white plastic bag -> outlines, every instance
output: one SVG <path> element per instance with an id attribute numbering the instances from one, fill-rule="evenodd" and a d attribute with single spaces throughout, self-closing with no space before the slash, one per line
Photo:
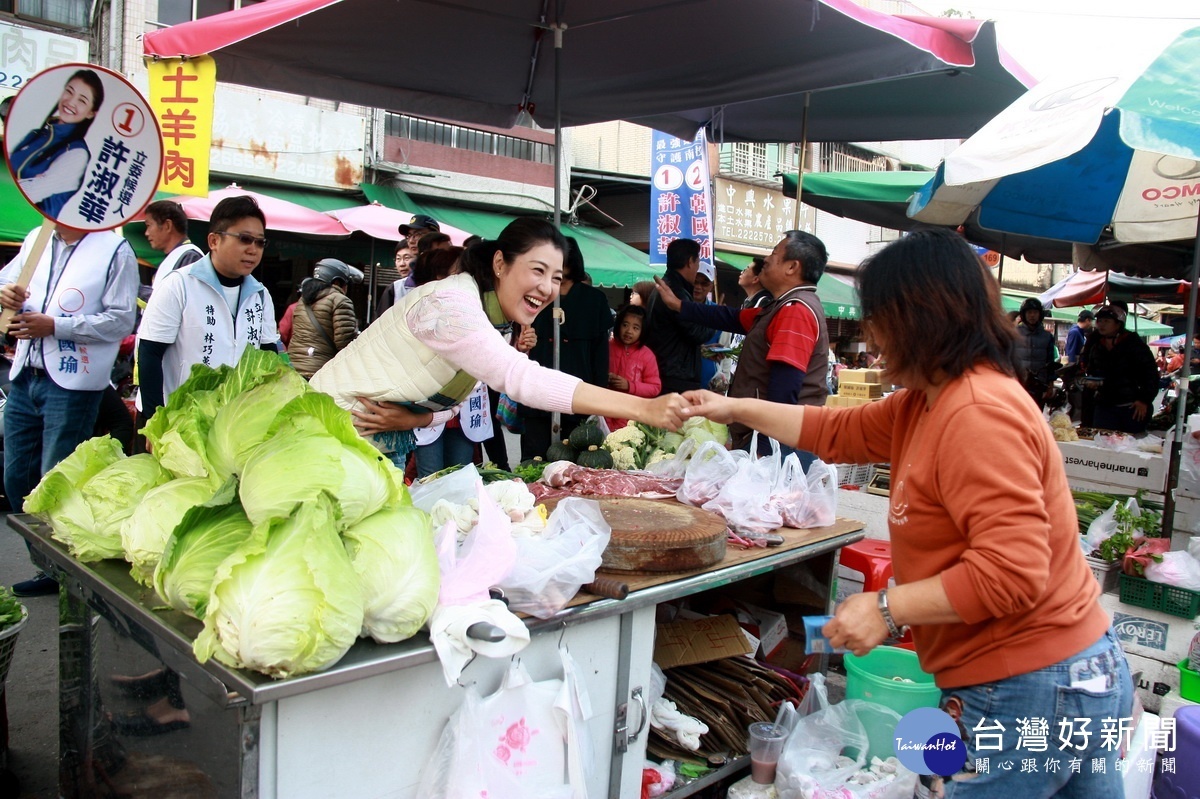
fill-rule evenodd
<path id="1" fill-rule="evenodd" d="M 431 760 L 423 768 L 418 793 L 424 799 L 477 799 L 483 795 L 491 799 L 586 799 L 586 769 L 592 758 L 591 744 L 586 737 L 586 722 L 591 708 L 574 662 L 560 649 L 565 678 L 534 682 L 519 659 L 511 664 L 499 691 L 484 698 L 473 685 L 467 688 L 462 706 L 449 720 Z"/>
<path id="2" fill-rule="evenodd" d="M 829 526 L 836 522 L 838 488 L 837 470 L 835 466 L 816 459 L 810 466 L 807 474 L 808 492 L 808 503 L 805 524 L 795 525 L 802 528 Z"/>
<path id="3" fill-rule="evenodd" d="M 560 501 L 548 520 L 546 530 L 540 535 L 516 539 L 517 555 L 512 569 L 499 584 L 514 611 L 522 611 L 541 618 L 547 618 L 563 608 L 575 595 L 581 586 L 593 580 L 611 536 L 611 526 L 603 519 L 598 501 L 569 496 Z"/>
<path id="4" fill-rule="evenodd" d="M 1101 544 L 1117 532 L 1117 524 L 1115 516 L 1119 503 L 1114 501 L 1108 509 L 1090 523 L 1085 539 L 1089 554 L 1099 549 Z"/>
<path id="5" fill-rule="evenodd" d="M 1145 576 L 1148 580 L 1200 592 L 1200 562 L 1187 551 L 1170 551 L 1162 554 L 1161 561 L 1151 560 L 1145 567 Z"/>
<path id="6" fill-rule="evenodd" d="M 801 718 L 796 724 L 786 742 L 778 764 L 775 786 L 780 799 L 911 799 L 916 789 L 917 775 L 895 762 L 895 771 L 883 779 L 859 784 L 858 779 L 866 766 L 870 742 L 862 717 L 867 713 L 884 716 L 884 723 L 879 727 L 893 730 L 901 715 L 886 707 L 861 700 L 848 700 Z"/>
<path id="7" fill-rule="evenodd" d="M 825 675 L 819 672 L 808 675 L 809 683 L 808 688 L 797 710 L 798 717 L 803 718 L 829 706 Z"/>
<path id="8" fill-rule="evenodd" d="M 773 494 L 774 501 L 779 510 L 783 526 L 798 528 L 804 527 L 808 517 L 809 498 L 808 479 L 796 453 L 790 453 L 783 460 Z"/>
<path id="9" fill-rule="evenodd" d="M 685 504 L 699 507 L 713 499 L 720 493 L 722 487 L 736 472 L 740 461 L 749 458 L 748 453 L 737 451 L 731 452 L 719 443 L 709 441 L 701 445 L 690 459 L 682 484 L 677 492 L 677 498 Z"/>
<path id="10" fill-rule="evenodd" d="M 780 473 L 781 463 L 778 443 L 771 439 L 772 455 L 757 458 L 749 457 L 739 462 L 735 473 L 724 483 L 716 497 L 704 504 L 702 508 L 721 514 L 732 529 L 738 533 L 750 537 L 770 533 L 784 524 L 778 505 L 773 500 L 773 492 Z M 750 452 L 757 452 L 757 432 L 751 439 Z"/>
<path id="11" fill-rule="evenodd" d="M 1192 414 L 1187 420 L 1186 427 L 1182 442 L 1178 483 L 1177 487 L 1187 493 L 1200 494 L 1200 414 Z"/>
<path id="12" fill-rule="evenodd" d="M 433 506 L 441 499 L 455 505 L 465 505 L 477 496 L 476 483 L 483 482 L 474 464 L 468 464 L 462 468 L 427 483 L 416 482 L 408 489 L 414 506 L 428 513 L 432 513 Z"/>

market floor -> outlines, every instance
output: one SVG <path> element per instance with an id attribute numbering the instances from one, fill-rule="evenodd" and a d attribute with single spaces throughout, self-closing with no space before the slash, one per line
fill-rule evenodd
<path id="1" fill-rule="evenodd" d="M 58 796 L 58 712 L 56 696 L 58 647 L 57 630 L 58 601 L 54 595 L 21 600 L 29 610 L 30 618 L 18 639 L 5 686 L 9 727 L 8 768 L 21 780 L 21 799 L 53 799 Z M 13 583 L 30 578 L 34 572 L 22 538 L 5 525 L 0 532 L 0 584 L 10 587 Z M 0 787 L 0 799 L 17 799 L 3 794 Z"/>

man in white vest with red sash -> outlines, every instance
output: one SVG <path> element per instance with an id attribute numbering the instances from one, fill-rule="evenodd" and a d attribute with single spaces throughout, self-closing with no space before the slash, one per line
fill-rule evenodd
<path id="1" fill-rule="evenodd" d="M 10 375 L 12 385 L 4 411 L 4 488 L 14 510 L 20 511 L 24 500 L 45 474 L 92 434 L 102 394 L 108 384 L 121 341 L 134 330 L 138 281 L 136 257 L 127 241 L 114 231 L 87 232 L 58 224 L 25 291 L 15 285 L 38 231 L 28 234 L 18 255 L 0 272 L 0 306 L 17 311 L 7 331 L 18 343 Z M 40 573 L 35 578 L 13 585 L 14 593 L 27 597 L 57 592 L 55 580 Z"/>

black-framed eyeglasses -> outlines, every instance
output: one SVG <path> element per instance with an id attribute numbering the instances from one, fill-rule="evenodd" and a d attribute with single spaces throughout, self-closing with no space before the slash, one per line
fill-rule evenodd
<path id="1" fill-rule="evenodd" d="M 263 237 L 257 237 L 245 232 L 234 233 L 230 232 L 217 232 L 217 235 L 223 236 L 233 236 L 244 246 L 248 247 L 254 245 L 261 249 L 265 249 L 269 240 Z"/>

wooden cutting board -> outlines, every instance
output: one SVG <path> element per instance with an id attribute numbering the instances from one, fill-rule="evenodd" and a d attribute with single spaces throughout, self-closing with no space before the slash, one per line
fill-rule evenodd
<path id="1" fill-rule="evenodd" d="M 611 540 L 602 557 L 601 570 L 626 573 L 655 573 L 689 571 L 714 565 L 724 558 L 726 550 L 726 523 L 718 514 L 682 504 L 675 500 L 652 500 L 636 498 L 587 497 L 599 503 L 602 514 L 612 528 Z M 552 511 L 558 500 L 549 500 L 545 504 Z"/>

